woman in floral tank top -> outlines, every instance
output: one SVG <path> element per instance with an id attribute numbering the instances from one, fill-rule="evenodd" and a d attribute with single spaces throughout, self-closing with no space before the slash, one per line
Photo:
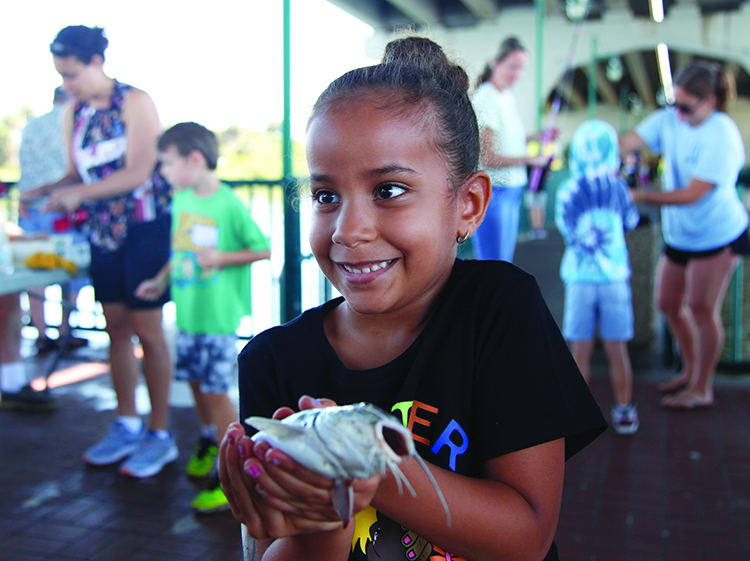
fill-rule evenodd
<path id="1" fill-rule="evenodd" d="M 57 183 L 39 188 L 33 195 L 50 197 L 43 210 L 71 212 L 79 208 L 86 209 L 88 216 L 86 225 L 92 254 L 90 271 L 97 299 L 102 303 L 110 341 L 111 372 L 118 401 L 118 416 L 103 439 L 84 452 L 84 460 L 93 465 L 111 464 L 130 457 L 120 468 L 121 473 L 136 477 L 152 476 L 177 457 L 177 449 L 167 427 L 171 363 L 162 327 L 162 305 L 170 298 L 167 293 L 159 302 L 146 302 L 135 297 L 135 289 L 141 281 L 155 275 L 169 258 L 170 187 L 159 173 L 156 144 L 161 128 L 154 103 L 145 92 L 108 77 L 103 71 L 104 51 L 108 44 L 102 29 L 72 26 L 61 30 L 50 47 L 55 67 L 63 80 L 63 87 L 77 100 L 65 116 L 65 133 L 70 142 L 68 174 Z M 145 432 L 134 404 L 139 368 L 133 352 L 132 335 L 137 335 L 143 348 L 143 368 L 151 400 L 150 427 Z"/>

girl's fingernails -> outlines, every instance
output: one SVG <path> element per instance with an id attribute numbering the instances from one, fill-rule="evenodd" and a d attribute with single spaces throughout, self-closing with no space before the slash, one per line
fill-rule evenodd
<path id="1" fill-rule="evenodd" d="M 244 445 L 240 444 L 238 447 L 238 449 L 240 456 L 245 456 L 246 454 Z"/>
<path id="2" fill-rule="evenodd" d="M 260 470 L 257 465 L 251 464 L 246 470 L 254 479 L 258 478 L 260 474 Z"/>
<path id="3" fill-rule="evenodd" d="M 273 450 L 274 449 L 269 449 L 266 453 L 264 457 L 265 461 L 269 462 L 274 465 L 278 467 L 281 463 L 280 460 L 276 457 L 270 455 L 270 454 Z"/>

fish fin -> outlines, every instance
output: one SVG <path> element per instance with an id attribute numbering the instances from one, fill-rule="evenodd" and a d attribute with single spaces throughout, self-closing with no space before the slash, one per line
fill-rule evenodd
<path id="1" fill-rule="evenodd" d="M 345 529 L 353 516 L 353 489 L 350 483 L 344 481 L 340 481 L 335 484 L 332 490 L 333 505 L 344 524 Z"/>
<path id="2" fill-rule="evenodd" d="M 263 417 L 257 417 L 253 416 L 245 419 L 246 424 L 275 438 L 280 439 L 286 438 L 289 439 L 302 436 L 306 433 L 305 429 L 300 427 L 289 425 L 276 420 Z"/>

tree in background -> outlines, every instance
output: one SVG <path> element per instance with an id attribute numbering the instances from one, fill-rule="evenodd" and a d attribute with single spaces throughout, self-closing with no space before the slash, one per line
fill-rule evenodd
<path id="1" fill-rule="evenodd" d="M 221 132 L 216 132 L 220 145 L 219 177 L 228 180 L 278 180 L 282 178 L 282 133 L 280 124 L 270 123 L 266 131 L 253 131 L 234 125 Z M 18 115 L 0 118 L 0 181 L 15 182 L 20 178 L 20 172 L 17 155 L 22 131 L 27 121 L 34 116 L 29 107 L 24 107 Z M 304 146 L 297 141 L 293 141 L 293 174 L 298 177 L 308 175 Z"/>

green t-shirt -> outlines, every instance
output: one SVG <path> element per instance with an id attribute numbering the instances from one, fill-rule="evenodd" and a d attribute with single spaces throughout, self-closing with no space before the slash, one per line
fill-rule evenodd
<path id="1" fill-rule="evenodd" d="M 177 328 L 188 333 L 201 334 L 233 334 L 238 328 L 241 318 L 251 313 L 250 265 L 233 266 L 220 269 L 202 269 L 197 265 L 196 251 L 206 248 L 214 248 L 220 251 L 237 251 L 248 249 L 255 251 L 265 251 L 269 249 L 269 243 L 243 204 L 226 184 L 222 184 L 215 194 L 206 198 L 197 197 L 190 188 L 175 193 L 172 206 L 171 296 L 176 305 L 176 322 Z"/>

